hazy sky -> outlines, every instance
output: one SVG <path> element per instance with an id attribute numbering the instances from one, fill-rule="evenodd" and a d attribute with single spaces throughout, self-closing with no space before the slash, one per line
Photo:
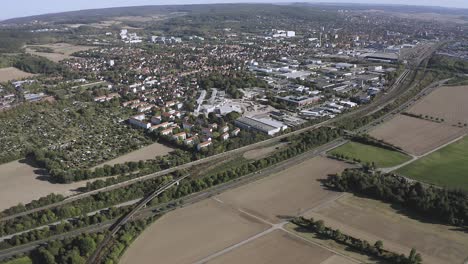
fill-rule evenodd
<path id="1" fill-rule="evenodd" d="M 393 4 L 429 5 L 437 6 L 454 7 L 468 8 L 468 0 L 392 0 L 319 0 L 315 1 L 299 0 L 227 0 L 203 0 L 199 1 L 193 0 L 174 0 L 170 1 L 164 0 L 0 0 L 3 2 L 0 11 L 0 19 L 5 19 L 9 18 L 27 16 L 48 13 L 86 9 L 109 7 L 141 5 L 182 4 L 220 3 L 243 2 L 264 2 L 268 3 L 275 2 L 338 2 L 343 3 L 347 2 L 364 3 Z"/>

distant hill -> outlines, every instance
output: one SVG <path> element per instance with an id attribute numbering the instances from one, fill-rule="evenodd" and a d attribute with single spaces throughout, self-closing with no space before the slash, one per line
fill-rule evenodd
<path id="1" fill-rule="evenodd" d="M 128 16 L 147 16 L 177 12 L 193 13 L 216 12 L 224 12 L 232 10 L 250 12 L 254 10 L 258 12 L 264 12 L 263 8 L 271 9 L 273 7 L 279 7 L 273 9 L 280 10 L 281 6 L 317 8 L 328 10 L 346 9 L 351 10 L 362 10 L 377 9 L 392 12 L 415 13 L 430 13 L 447 14 L 463 16 L 468 16 L 468 9 L 462 9 L 435 7 L 412 6 L 396 5 L 379 5 L 357 4 L 333 3 L 295 3 L 273 4 L 247 4 L 214 4 L 192 5 L 161 5 L 141 6 L 123 7 L 83 10 L 25 17 L 9 19 L 0 22 L 0 24 L 19 24 L 28 23 L 33 21 L 50 22 L 63 24 L 66 23 L 88 24 L 102 21 L 113 17 Z"/>

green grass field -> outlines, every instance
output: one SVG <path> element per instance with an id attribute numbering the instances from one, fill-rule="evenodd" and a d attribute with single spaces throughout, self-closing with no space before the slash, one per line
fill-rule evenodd
<path id="1" fill-rule="evenodd" d="M 344 155 L 351 159 L 359 159 L 362 163 L 370 162 L 368 163 L 374 162 L 377 167 L 383 168 L 392 167 L 403 163 L 411 159 L 409 156 L 402 153 L 381 148 L 363 144 L 355 142 L 349 142 L 329 152 L 329 154 L 339 154 Z"/>
<path id="2" fill-rule="evenodd" d="M 27 256 L 23 257 L 11 260 L 4 263 L 5 264 L 32 264 L 32 260 L 28 257 Z"/>
<path id="3" fill-rule="evenodd" d="M 453 188 L 468 190 L 468 137 L 465 138 L 447 146 L 406 166 L 398 170 L 397 172 L 403 175 L 414 179 L 433 184 Z"/>

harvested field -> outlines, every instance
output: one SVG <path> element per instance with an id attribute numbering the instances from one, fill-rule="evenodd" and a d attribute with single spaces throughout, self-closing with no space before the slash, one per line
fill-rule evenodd
<path id="1" fill-rule="evenodd" d="M 373 200 L 358 197 L 350 195 L 347 195 L 335 201 L 306 214 L 306 217 L 312 217 L 316 220 L 324 220 L 326 226 L 338 228 L 344 233 L 366 240 L 373 244 L 376 240 L 382 240 L 385 248 L 400 253 L 408 254 L 411 248 L 415 248 L 422 255 L 424 263 L 432 263 L 436 264 L 445 263 L 462 263 L 468 256 L 468 236 L 463 231 L 455 231 L 454 227 L 428 223 L 423 223 L 419 221 L 408 217 L 392 209 L 390 205 Z"/>
<path id="2" fill-rule="evenodd" d="M 14 80 L 18 80 L 29 77 L 34 76 L 34 74 L 29 73 L 25 72 L 13 67 L 8 67 L 6 68 L 1 68 L 0 71 L 0 82 L 6 82 Z"/>
<path id="3" fill-rule="evenodd" d="M 129 153 L 114 159 L 106 162 L 96 167 L 101 167 L 105 165 L 110 165 L 119 164 L 127 162 L 133 161 L 137 162 L 141 160 L 148 160 L 156 158 L 154 157 L 162 156 L 166 155 L 172 151 L 173 149 L 162 144 L 158 143 L 155 143 Z"/>
<path id="4" fill-rule="evenodd" d="M 447 86 L 445 87 L 440 87 L 427 96 L 420 100 L 417 104 L 410 108 L 409 112 L 418 115 L 420 115 L 443 119 L 450 125 L 456 125 L 459 121 L 463 124 L 468 123 L 468 104 L 466 103 L 468 100 L 468 86 Z"/>
<path id="5" fill-rule="evenodd" d="M 332 252 L 314 245 L 280 230 L 275 230 L 275 231 L 256 239 L 236 249 L 207 262 L 207 263 L 220 264 L 254 263 L 259 264 L 282 264 L 286 263 L 305 264 L 314 263 L 319 264 L 323 263 L 334 256 Z"/>
<path id="6" fill-rule="evenodd" d="M 421 181 L 445 187 L 468 190 L 468 136 L 458 141 L 436 151 L 398 170 L 397 172 L 405 176 Z"/>
<path id="7" fill-rule="evenodd" d="M 243 157 L 247 159 L 256 160 L 261 159 L 271 154 L 277 150 L 287 145 L 285 143 L 281 143 L 275 145 L 258 149 L 248 151 L 244 153 Z"/>
<path id="8" fill-rule="evenodd" d="M 219 195 L 217 198 L 226 203 L 262 218 L 270 222 L 279 222 L 284 217 L 296 216 L 312 208 L 325 201 L 338 197 L 341 193 L 325 190 L 318 180 L 326 178 L 328 174 L 341 172 L 346 168 L 350 166 L 342 162 L 320 157 L 316 157 L 295 166 L 279 172 L 247 185 L 231 190 Z"/>
<path id="9" fill-rule="evenodd" d="M 467 133 L 464 129 L 443 124 L 403 115 L 399 115 L 374 129 L 370 134 L 371 136 L 385 141 L 401 148 L 407 152 L 416 155 L 422 155 L 441 146 L 446 143 L 451 141 Z"/>
<path id="10" fill-rule="evenodd" d="M 89 50 L 95 48 L 91 46 L 82 46 L 66 43 L 54 43 L 56 44 L 38 45 L 30 45 L 26 47 L 26 52 L 35 55 L 44 57 L 52 61 L 57 62 L 66 59 L 72 58 L 71 54 L 76 53 L 74 52 Z M 41 48 L 52 49 L 54 53 L 44 52 L 39 52 L 35 50 L 34 51 L 34 47 Z"/>
<path id="11" fill-rule="evenodd" d="M 159 263 L 192 263 L 227 247 L 242 241 L 268 228 L 267 225 L 247 215 L 214 200 L 210 199 L 171 212 L 165 215 L 154 223 L 137 238 L 121 259 L 120 263 L 125 264 L 142 263 L 155 263 L 155 259 Z"/>
<path id="12" fill-rule="evenodd" d="M 51 193 L 61 194 L 67 196 L 75 193 L 74 190 L 80 187 L 86 186 L 86 182 L 80 182 L 68 184 L 53 184 L 44 179 L 40 179 L 45 176 L 40 175 L 37 169 L 28 164 L 17 161 L 12 162 L 0 165 L 0 210 L 3 210 L 21 203 L 25 204 Z"/>

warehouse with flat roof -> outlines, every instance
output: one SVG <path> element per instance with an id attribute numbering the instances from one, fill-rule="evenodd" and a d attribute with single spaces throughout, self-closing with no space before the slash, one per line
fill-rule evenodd
<path id="1" fill-rule="evenodd" d="M 243 129 L 256 131 L 267 134 L 271 136 L 276 134 L 288 128 L 287 127 L 287 126 L 281 122 L 276 121 L 263 118 L 262 118 L 241 117 L 235 121 L 235 125 Z"/>

